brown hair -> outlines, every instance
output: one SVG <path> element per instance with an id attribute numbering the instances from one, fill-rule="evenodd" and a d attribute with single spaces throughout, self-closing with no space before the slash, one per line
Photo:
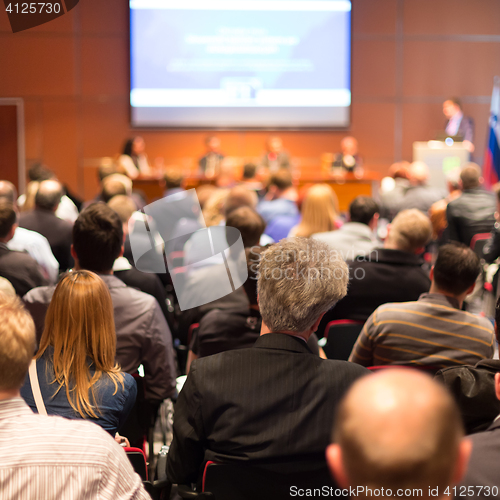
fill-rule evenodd
<path id="1" fill-rule="evenodd" d="M 339 205 L 337 196 L 331 187 L 326 184 L 318 184 L 311 187 L 308 191 L 302 205 L 302 219 L 296 228 L 295 236 L 302 237 L 309 237 L 313 234 L 321 232 L 331 231 L 336 229 L 335 221 L 338 217 L 339 211 Z"/>
<path id="2" fill-rule="evenodd" d="M 422 212 L 416 209 L 409 209 L 399 212 L 392 222 L 390 231 L 387 239 L 391 241 L 400 250 L 412 253 L 426 245 L 430 240 L 432 233 L 432 226 L 428 217 Z"/>
<path id="3" fill-rule="evenodd" d="M 20 299 L 16 296 L 12 297 L 0 292 L 0 390 L 16 390 L 21 387 L 25 379 L 35 348 L 35 329 L 33 321 L 30 315 L 24 307 Z"/>
<path id="4" fill-rule="evenodd" d="M 59 385 L 58 391 L 64 387 L 68 400 L 74 410 L 84 418 L 88 415 L 97 419 L 96 410 L 95 385 L 104 373 L 109 375 L 115 386 L 115 394 L 120 383 L 123 388 L 123 378 L 119 366 L 115 364 L 116 338 L 112 303 L 109 291 L 102 279 L 95 273 L 83 270 L 69 273 L 58 283 L 47 312 L 44 329 L 36 359 L 40 358 L 50 345 L 54 348 L 53 363 L 55 378 L 53 382 Z M 96 372 L 91 375 L 87 358 L 91 358 Z"/>

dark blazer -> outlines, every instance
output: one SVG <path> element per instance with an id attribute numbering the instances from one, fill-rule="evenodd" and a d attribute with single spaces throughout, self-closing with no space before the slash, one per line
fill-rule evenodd
<path id="1" fill-rule="evenodd" d="M 378 306 L 391 302 L 399 302 L 416 301 L 422 293 L 428 292 L 430 285 L 430 280 L 426 271 L 422 268 L 423 260 L 416 255 L 398 250 L 379 248 L 373 251 L 363 259 L 348 262 L 350 270 L 348 292 L 345 298 L 338 302 L 323 318 L 318 329 L 318 336 L 321 337 L 328 322 L 339 319 L 348 319 L 365 322 Z"/>
<path id="2" fill-rule="evenodd" d="M 469 436 L 473 444 L 472 452 L 466 473 L 464 479 L 456 489 L 457 494 L 454 498 L 464 498 L 459 495 L 462 486 L 468 487 L 472 487 L 471 492 L 474 491 L 474 495 L 467 494 L 467 498 L 488 499 L 500 498 L 499 470 L 500 454 L 500 419 L 494 422 L 486 431 Z M 482 489 L 481 494 L 478 494 L 480 486 L 487 487 Z M 492 493 L 491 487 L 497 487 Z"/>
<path id="3" fill-rule="evenodd" d="M 495 221 L 494 214 L 496 210 L 496 198 L 492 193 L 488 192 L 481 188 L 477 187 L 472 189 L 464 190 L 461 196 L 448 203 L 446 214 L 448 225 L 447 232 L 449 240 L 457 241 L 469 246 L 473 236 L 480 233 L 489 233 L 493 228 Z"/>
<path id="4" fill-rule="evenodd" d="M 464 115 L 461 121 L 456 135 L 462 137 L 463 140 L 467 140 L 473 143 L 474 135 L 474 122 L 472 118 L 465 116 Z M 445 125 L 445 130 L 448 125 L 449 121 L 447 121 Z"/>
<path id="5" fill-rule="evenodd" d="M 17 294 L 21 297 L 33 288 L 40 286 L 48 285 L 48 281 L 44 278 L 36 261 L 26 253 L 10 250 L 4 243 L 0 243 L 0 276 L 6 278 L 13 286 Z"/>
<path id="6" fill-rule="evenodd" d="M 73 266 L 73 260 L 71 256 L 70 250 L 72 242 L 72 224 L 57 217 L 52 211 L 41 209 L 34 209 L 32 211 L 21 213 L 19 220 L 20 227 L 35 231 L 46 237 L 51 247 L 52 251 L 60 266 L 60 271 L 65 271 Z"/>
<path id="7" fill-rule="evenodd" d="M 268 459 L 283 461 L 303 460 L 305 455 L 324 460 L 324 451 L 329 442 L 334 413 L 339 401 L 354 380 L 369 372 L 359 365 L 335 360 L 324 360 L 313 354 L 301 339 L 285 334 L 270 333 L 259 337 L 253 347 L 228 351 L 194 361 L 187 379 L 176 404 L 173 437 L 167 464 L 167 476 L 175 483 L 196 482 L 206 460 L 225 462 L 252 462 Z"/>

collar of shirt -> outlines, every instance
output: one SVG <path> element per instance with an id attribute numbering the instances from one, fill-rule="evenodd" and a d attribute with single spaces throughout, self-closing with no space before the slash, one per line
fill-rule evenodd
<path id="1" fill-rule="evenodd" d="M 443 305 L 450 307 L 450 306 L 456 309 L 460 310 L 459 302 L 456 298 L 439 293 L 434 293 L 426 292 L 428 293 L 421 294 L 418 300 L 421 301 L 431 302 L 431 303 Z"/>

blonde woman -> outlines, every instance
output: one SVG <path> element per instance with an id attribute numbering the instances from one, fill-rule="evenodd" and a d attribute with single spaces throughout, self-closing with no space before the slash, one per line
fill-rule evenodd
<path id="1" fill-rule="evenodd" d="M 106 285 L 98 275 L 89 271 L 76 271 L 68 274 L 57 285 L 45 319 L 45 327 L 41 338 L 39 350 L 35 357 L 38 379 L 42 397 L 47 413 L 74 419 L 82 418 L 94 421 L 114 436 L 132 408 L 136 398 L 137 390 L 135 381 L 131 375 L 121 372 L 119 366 L 115 363 L 116 337 L 111 297 Z M 29 375 L 21 391 L 22 396 L 33 411 L 38 411 L 34 398 Z"/>
<path id="2" fill-rule="evenodd" d="M 337 229 L 342 225 L 339 216 L 339 205 L 337 196 L 331 187 L 327 184 L 316 184 L 309 189 L 303 201 L 301 212 L 301 222 L 290 230 L 289 236 L 304 237 L 309 237 L 313 234 L 320 232 L 331 231 Z"/>

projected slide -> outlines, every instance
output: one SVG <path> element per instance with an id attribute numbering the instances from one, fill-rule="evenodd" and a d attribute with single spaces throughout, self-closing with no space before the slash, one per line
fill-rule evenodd
<path id="1" fill-rule="evenodd" d="M 130 95 L 132 122 L 135 126 L 206 127 L 213 128 L 250 127 L 274 128 L 323 127 L 344 127 L 349 124 L 350 92 L 350 0 L 130 0 L 131 90 Z"/>

